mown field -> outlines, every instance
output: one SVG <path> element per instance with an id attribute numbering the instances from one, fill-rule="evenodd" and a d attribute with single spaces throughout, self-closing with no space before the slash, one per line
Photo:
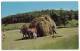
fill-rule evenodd
<path id="1" fill-rule="evenodd" d="M 5 36 L 5 38 L 2 42 L 2 49 L 5 50 L 9 49 L 10 51 L 10 49 L 13 50 L 21 50 L 19 49 L 23 50 L 23 49 L 27 50 L 32 49 L 30 50 L 35 49 L 78 49 L 78 28 L 77 27 L 75 28 L 58 28 L 57 31 L 58 34 L 55 34 L 55 38 L 51 38 L 50 36 L 40 37 L 39 37 L 36 39 L 29 39 L 21 40 L 22 38 L 22 34 L 21 34 L 19 29 L 15 30 L 11 30 L 7 31 L 4 32 Z"/>
<path id="2" fill-rule="evenodd" d="M 6 30 L 10 30 L 21 29 L 21 25 L 22 27 L 25 23 L 17 23 L 13 24 L 7 24 L 6 27 L 3 23 L 2 25 L 2 29 Z M 27 24 L 28 27 L 30 23 L 26 23 Z"/>

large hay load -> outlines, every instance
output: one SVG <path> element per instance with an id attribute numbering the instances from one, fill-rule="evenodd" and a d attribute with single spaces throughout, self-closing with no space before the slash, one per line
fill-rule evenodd
<path id="1" fill-rule="evenodd" d="M 56 25 L 54 21 L 52 20 L 50 16 L 46 15 L 43 15 L 37 18 L 33 19 L 30 25 L 34 26 L 35 25 L 37 29 L 37 32 L 38 36 L 43 36 L 47 35 L 54 34 L 54 33 L 56 30 Z"/>

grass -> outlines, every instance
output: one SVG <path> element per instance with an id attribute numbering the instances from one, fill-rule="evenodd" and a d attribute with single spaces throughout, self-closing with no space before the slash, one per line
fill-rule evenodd
<path id="1" fill-rule="evenodd" d="M 2 28 L 2 29 L 7 30 L 11 30 L 20 29 L 22 25 L 26 24 L 24 23 L 16 23 L 14 24 L 9 24 L 5 26 L 4 25 L 3 23 Z M 28 27 L 29 24 L 30 23 L 26 23 Z"/>
<path id="2" fill-rule="evenodd" d="M 52 42 L 48 44 L 42 45 L 44 46 L 40 48 L 45 49 L 77 49 L 78 47 L 78 42 L 77 38 L 78 40 L 77 36 L 72 36 L 74 37 L 70 37 L 70 39 L 66 39 L 66 38 L 59 40 L 53 43 L 54 42 Z"/>
<path id="3" fill-rule="evenodd" d="M 40 37 L 36 39 L 31 39 L 23 40 L 19 40 L 22 38 L 22 34 L 18 31 L 20 30 L 12 30 L 6 31 L 4 32 L 5 36 L 5 38 L 2 42 L 2 49 L 5 50 L 11 50 L 9 49 L 14 50 L 18 50 L 22 49 L 20 50 L 27 49 L 27 50 L 29 49 L 33 50 L 31 49 L 78 49 L 78 29 L 76 28 L 59 28 L 61 29 L 57 29 L 57 33 L 59 34 L 54 35 L 57 37 L 55 38 L 51 38 L 50 36 Z"/>

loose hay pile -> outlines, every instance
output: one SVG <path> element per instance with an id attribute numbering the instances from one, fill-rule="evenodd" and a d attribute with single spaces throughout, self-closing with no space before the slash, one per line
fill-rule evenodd
<path id="1" fill-rule="evenodd" d="M 39 17 L 32 20 L 31 24 L 30 25 L 34 26 L 35 25 L 37 29 L 37 34 L 38 34 L 38 36 L 46 36 L 46 35 L 54 34 L 54 32 L 56 32 L 56 25 L 55 22 L 51 18 L 50 16 L 47 15 L 43 15 Z M 35 24 L 33 25 L 33 24 Z"/>

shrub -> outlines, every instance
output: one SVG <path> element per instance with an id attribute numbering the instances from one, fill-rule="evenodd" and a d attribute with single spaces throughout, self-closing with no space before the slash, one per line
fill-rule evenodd
<path id="1" fill-rule="evenodd" d="M 74 19 L 67 21 L 68 23 L 65 25 L 68 27 L 78 27 L 78 21 Z"/>

